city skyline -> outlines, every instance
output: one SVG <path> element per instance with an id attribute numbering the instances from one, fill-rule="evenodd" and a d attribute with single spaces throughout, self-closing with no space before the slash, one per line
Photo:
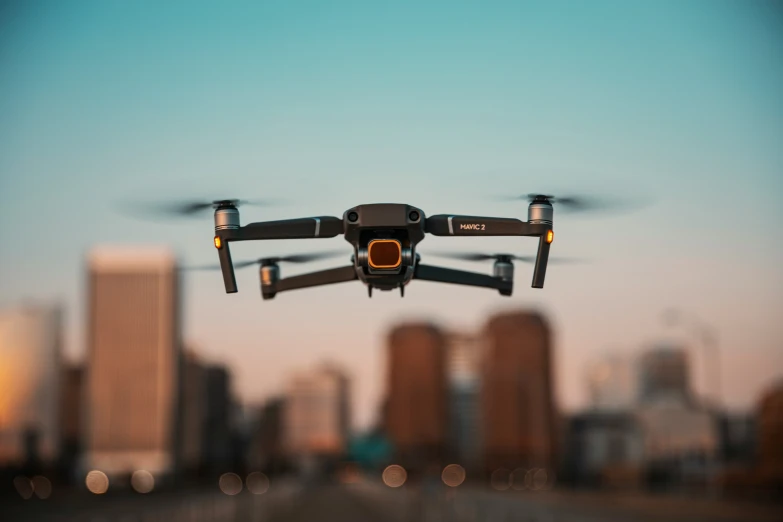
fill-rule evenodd
<path id="1" fill-rule="evenodd" d="M 124 201 L 192 197 L 270 197 L 290 200 L 287 206 L 243 212 L 243 221 L 339 213 L 357 203 L 395 201 L 415 204 L 428 213 L 453 212 L 524 217 L 526 205 L 493 203 L 490 197 L 505 192 L 605 190 L 638 196 L 652 195 L 655 203 L 631 214 L 582 220 L 556 212 L 553 255 L 589 258 L 592 264 L 550 267 L 543 291 L 529 288 L 530 266 L 517 265 L 514 295 L 508 300 L 488 291 L 417 282 L 400 295 L 376 293 L 370 301 L 359 284 L 295 292 L 262 304 L 256 271 L 238 272 L 239 295 L 225 295 L 219 274 L 189 274 L 184 277 L 184 333 L 205 358 L 230 365 L 243 400 L 258 400 L 282 388 L 281 376 L 308 361 L 329 357 L 346 366 L 354 378 L 359 425 L 370 423 L 382 392 L 383 334 L 393 321 L 429 318 L 451 329 L 475 330 L 490 313 L 520 307 L 542 308 L 553 321 L 558 404 L 570 411 L 587 403 L 581 369 L 605 351 L 631 352 L 669 335 L 659 317 L 671 305 L 696 313 L 716 328 L 722 355 L 723 396 L 729 408 L 748 407 L 782 369 L 783 251 L 779 235 L 783 124 L 781 48 L 776 14 L 734 3 L 662 2 L 644 6 L 600 1 L 587 6 L 420 7 L 340 6 L 295 13 L 289 6 L 235 6 L 217 11 L 194 2 L 187 20 L 172 6 L 156 6 L 153 24 L 142 2 L 123 6 L 73 2 L 6 7 L 0 50 L 0 112 L 0 218 L 24 227 L 24 233 L 4 228 L 0 262 L 0 306 L 13 306 L 26 300 L 63 303 L 68 358 L 82 358 L 86 345 L 85 251 L 100 243 L 164 243 L 186 264 L 215 263 L 211 221 L 156 223 L 127 219 L 116 207 Z M 426 238 L 419 252 L 471 249 L 529 254 L 533 246 L 505 238 L 473 240 Z M 342 246 L 349 257 L 348 244 L 339 238 L 321 241 L 282 241 L 236 247 L 235 259 Z M 694 388 L 703 392 L 701 348 L 693 345 Z M 456 262 L 445 265 L 489 271 L 490 267 Z M 301 315 L 317 319 L 305 329 L 296 324 Z M 284 275 L 303 269 L 283 267 Z"/>

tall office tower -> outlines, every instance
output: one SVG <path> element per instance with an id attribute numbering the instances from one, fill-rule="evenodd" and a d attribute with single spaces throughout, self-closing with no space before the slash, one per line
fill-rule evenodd
<path id="1" fill-rule="evenodd" d="M 326 363 L 308 371 L 303 371 L 293 375 L 288 384 L 285 403 L 284 426 L 285 440 L 288 454 L 295 456 L 338 456 L 344 453 L 347 447 L 349 431 L 349 381 L 344 372 L 335 365 Z"/>
<path id="2" fill-rule="evenodd" d="M 535 468 L 554 469 L 556 462 L 559 434 L 553 394 L 554 390 L 550 332 L 549 324 L 539 313 L 522 311 L 496 315 L 489 320 L 484 329 L 487 348 L 483 374 L 482 396 L 483 424 L 482 435 L 486 470 L 491 473 L 498 469 Z"/>
<path id="3" fill-rule="evenodd" d="M 205 415 L 203 431 L 202 453 L 202 462 L 208 472 L 215 474 L 224 473 L 226 468 L 231 465 L 232 455 L 231 447 L 232 439 L 232 427 L 231 423 L 232 405 L 231 379 L 228 371 L 223 365 L 210 365 L 205 368 L 204 383 L 206 396 L 205 403 Z"/>
<path id="4" fill-rule="evenodd" d="M 446 460 L 452 456 L 450 450 L 446 345 L 446 337 L 436 326 L 423 323 L 413 323 L 396 326 L 388 335 L 386 401 L 386 419 L 385 426 L 398 463 L 410 471 L 420 471 L 435 465 L 442 466 Z"/>
<path id="5" fill-rule="evenodd" d="M 639 398 L 642 403 L 659 402 L 674 402 L 687 405 L 691 400 L 691 393 L 689 379 L 689 362 L 685 350 L 679 347 L 667 345 L 658 345 L 642 355 L 639 361 Z"/>
<path id="6" fill-rule="evenodd" d="M 177 463 L 176 424 L 179 386 L 180 346 L 179 288 L 175 257 L 165 249 L 105 247 L 94 249 L 89 256 L 87 403 L 85 471 L 97 469 L 111 476 L 124 476 L 138 470 L 144 470 L 159 478 L 173 472 Z"/>
<path id="7" fill-rule="evenodd" d="M 462 333 L 452 333 L 447 335 L 447 358 L 449 390 L 450 445 L 454 452 L 454 457 L 464 468 L 475 468 L 480 462 L 480 369 L 482 344 L 480 336 L 470 335 Z"/>
<path id="8" fill-rule="evenodd" d="M 61 381 L 62 316 L 60 307 L 32 305 L 0 311 L 0 467 L 25 465 L 46 466 L 52 464 L 58 455 L 60 438 L 59 397 Z"/>
<path id="9" fill-rule="evenodd" d="M 206 421 L 206 405 L 207 401 L 205 367 L 195 352 L 188 350 L 183 353 L 181 390 L 182 396 L 180 412 L 181 416 L 181 428 L 180 433 L 181 455 L 183 470 L 189 473 L 195 472 L 201 468 L 203 454 L 204 434 L 204 429 Z"/>
<path id="10" fill-rule="evenodd" d="M 637 392 L 637 381 L 632 362 L 629 358 L 618 355 L 609 355 L 596 361 L 587 368 L 587 384 L 591 409 L 598 412 L 627 411 L 631 409 L 635 403 Z"/>

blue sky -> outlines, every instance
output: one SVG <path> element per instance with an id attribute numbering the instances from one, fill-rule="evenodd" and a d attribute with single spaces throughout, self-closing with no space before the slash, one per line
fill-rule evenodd
<path id="1" fill-rule="evenodd" d="M 164 225 L 133 221 L 115 211 L 119 200 L 191 197 L 275 197 L 291 201 L 287 206 L 243 212 L 243 221 L 341 213 L 362 202 L 409 202 L 432 214 L 446 212 L 525 217 L 526 206 L 492 201 L 498 193 L 601 191 L 653 197 L 656 204 L 616 218 L 558 216 L 554 252 L 593 259 L 590 265 L 550 267 L 545 290 L 529 289 L 530 266 L 519 266 L 514 298 L 505 299 L 488 291 L 422 283 L 410 286 L 405 298 L 384 293 L 368 301 L 363 286 L 345 285 L 283 295 L 272 302 L 261 302 L 254 271 L 239 274 L 240 294 L 224 295 L 219 274 L 187 275 L 185 333 L 207 356 L 233 365 L 240 396 L 254 400 L 280 389 L 287 371 L 328 356 L 345 363 L 356 377 L 358 419 L 368 422 L 382 390 L 383 333 L 401 317 L 427 317 L 456 328 L 479 328 L 490 312 L 513 307 L 541 306 L 554 323 L 559 402 L 570 409 L 584 402 L 583 366 L 607 350 L 630 352 L 662 336 L 659 311 L 672 304 L 694 311 L 718 327 L 722 346 L 725 396 L 734 407 L 747 407 L 783 367 L 783 247 L 781 239 L 783 171 L 783 10 L 774 2 L 706 1 L 680 2 L 435 2 L 421 3 L 321 2 L 17 2 L 0 19 L 0 252 L 0 305 L 12 305 L 27 299 L 61 299 L 68 308 L 68 352 L 78 357 L 83 351 L 83 255 L 91 245 L 108 242 L 170 244 L 187 263 L 215 262 L 210 218 Z M 427 238 L 419 251 L 486 248 L 530 254 L 536 246 L 530 240 Z M 339 239 L 245 244 L 234 247 L 235 259 L 348 245 Z M 287 274 L 343 263 L 335 260 L 284 269 Z M 314 319 L 301 328 L 302 313 Z"/>

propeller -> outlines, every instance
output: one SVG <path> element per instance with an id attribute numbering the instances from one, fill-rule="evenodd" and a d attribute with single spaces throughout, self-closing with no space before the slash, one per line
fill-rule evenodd
<path id="1" fill-rule="evenodd" d="M 573 213 L 629 210 L 642 206 L 643 202 L 627 197 L 622 197 L 579 195 L 558 196 L 538 193 L 530 193 L 525 195 L 511 196 L 503 196 L 501 199 L 505 201 L 516 201 L 525 200 L 531 203 L 535 201 L 547 201 L 552 204 L 555 208 L 564 212 Z"/>
<path id="2" fill-rule="evenodd" d="M 210 201 L 200 200 L 186 200 L 165 202 L 123 205 L 127 208 L 135 208 L 134 213 L 144 213 L 144 215 L 154 214 L 154 215 L 170 217 L 192 217 L 200 215 L 211 209 L 215 209 L 221 206 L 226 206 L 230 205 L 236 207 L 244 206 L 265 207 L 273 206 L 281 203 L 276 200 L 257 200 L 223 199 Z"/>
<path id="3" fill-rule="evenodd" d="M 234 268 L 238 269 L 256 265 L 266 265 L 284 262 L 291 263 L 305 263 L 328 258 L 335 257 L 346 253 L 343 251 L 325 251 L 315 253 L 297 254 L 286 256 L 279 256 L 260 258 L 252 260 L 242 261 L 233 263 Z M 211 265 L 184 267 L 183 270 L 193 271 L 202 270 L 220 270 L 221 268 L 219 264 L 215 265 Z"/>
<path id="4" fill-rule="evenodd" d="M 506 254 L 502 253 L 496 254 L 489 254 L 473 252 L 454 252 L 452 253 L 433 253 L 434 256 L 466 261 L 475 261 L 477 262 L 491 260 L 518 261 L 529 263 L 534 263 L 537 257 L 533 256 L 519 256 L 511 254 Z M 566 264 L 583 263 L 586 261 L 575 258 L 567 258 L 551 256 L 548 261 L 554 264 Z"/>

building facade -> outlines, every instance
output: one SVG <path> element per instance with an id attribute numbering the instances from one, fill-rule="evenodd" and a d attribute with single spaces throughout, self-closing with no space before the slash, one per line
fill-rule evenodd
<path id="1" fill-rule="evenodd" d="M 692 397 L 689 374 L 689 359 L 685 349 L 678 346 L 661 344 L 647 351 L 641 355 L 638 365 L 639 387 L 639 402 L 644 403 L 650 403 L 662 400 L 666 402 L 675 401 L 685 405 L 692 401 Z"/>
<path id="2" fill-rule="evenodd" d="M 86 390 L 87 401 L 85 471 L 97 469 L 111 476 L 125 476 L 144 469 L 157 477 L 173 473 L 178 463 L 176 445 L 180 370 L 180 347 L 179 284 L 174 256 L 164 249 L 119 248 L 104 247 L 93 250 L 89 256 L 88 319 L 88 352 Z"/>
<path id="3" fill-rule="evenodd" d="M 555 407 L 550 327 L 544 317 L 535 312 L 520 311 L 495 315 L 486 323 L 484 337 L 487 344 L 482 374 L 483 380 L 481 405 L 483 411 L 482 434 L 485 471 L 489 474 L 499 469 L 533 468 L 556 469 L 560 436 L 558 419 Z"/>
<path id="4" fill-rule="evenodd" d="M 631 359 L 620 355 L 609 355 L 599 359 L 589 366 L 586 375 L 590 409 L 597 412 L 621 412 L 630 410 L 635 405 L 638 393 L 637 386 L 637 376 Z"/>
<path id="5" fill-rule="evenodd" d="M 449 413 L 446 344 L 446 335 L 434 325 L 423 323 L 411 323 L 398 326 L 392 329 L 387 338 L 387 374 L 385 412 L 386 418 L 384 423 L 397 463 L 412 471 L 436 465 L 444 465 L 450 456 Z"/>
<path id="6" fill-rule="evenodd" d="M 349 381 L 344 372 L 334 364 L 323 364 L 315 368 L 294 374 L 288 384 L 286 393 L 284 430 L 287 453 L 292 456 L 339 456 L 344 454 L 347 448 L 350 423 L 349 400 Z"/>
<path id="7" fill-rule="evenodd" d="M 481 413 L 480 400 L 481 380 L 482 340 L 480 336 L 462 333 L 449 333 L 447 337 L 447 351 L 449 419 L 450 445 L 457 463 L 468 469 L 475 469 L 480 465 L 481 451 L 481 440 L 480 429 Z"/>
<path id="8" fill-rule="evenodd" d="M 58 306 L 30 305 L 0 311 L 0 468 L 27 465 L 46 466 L 52 464 L 59 456 L 61 437 L 60 412 L 60 388 L 62 384 L 62 312 Z"/>

